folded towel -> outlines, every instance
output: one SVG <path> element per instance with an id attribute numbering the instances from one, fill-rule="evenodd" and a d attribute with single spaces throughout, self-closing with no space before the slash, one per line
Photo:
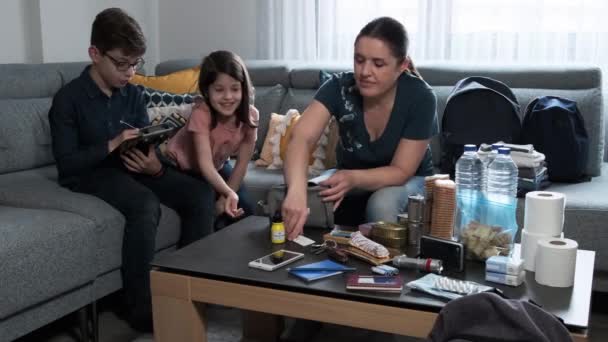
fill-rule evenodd
<path id="1" fill-rule="evenodd" d="M 535 151 L 531 153 L 524 153 L 515 151 L 511 153 L 511 157 L 515 163 L 519 167 L 539 167 L 545 159 L 545 155 L 539 152 Z"/>

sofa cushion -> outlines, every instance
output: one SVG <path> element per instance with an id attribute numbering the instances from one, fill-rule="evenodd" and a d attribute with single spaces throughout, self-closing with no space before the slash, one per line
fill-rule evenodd
<path id="1" fill-rule="evenodd" d="M 61 211 L 28 209 L 0 206 L 0 255 L 0 296 L 2 304 L 0 308 L 0 321 L 14 313 L 89 283 L 96 277 L 95 268 L 90 265 L 94 263 L 95 229 L 93 222 L 81 216 Z"/>
<path id="2" fill-rule="evenodd" d="M 300 112 L 304 112 L 304 111 L 312 101 L 317 90 L 311 89 L 297 89 L 291 88 L 288 89 L 280 108 L 280 113 L 285 113 L 291 109 L 295 109 Z"/>
<path id="3" fill-rule="evenodd" d="M 60 88 L 64 84 L 60 73 L 53 67 L 48 65 L 28 64 L 0 64 L 0 93 L 0 99 L 40 98 L 47 97 L 52 97 Z"/>
<path id="4" fill-rule="evenodd" d="M 271 87 L 256 87 L 255 92 L 255 98 L 254 103 L 259 112 L 258 132 L 256 144 L 256 157 L 261 152 L 265 137 L 266 137 L 269 125 L 271 114 L 278 112 L 286 93 L 286 88 L 280 84 L 277 84 Z"/>
<path id="5" fill-rule="evenodd" d="M 267 200 L 267 194 L 271 186 L 284 183 L 283 170 L 269 170 L 255 166 L 254 162 L 250 162 L 248 165 L 248 169 L 244 178 L 243 183 L 249 195 L 250 202 L 254 204 L 261 200 L 264 202 Z"/>
<path id="6" fill-rule="evenodd" d="M 27 169 L 50 164 L 54 161 L 51 149 L 51 143 L 50 128 L 48 120 L 48 113 L 51 103 L 51 98 L 38 98 L 34 99 L 6 99 L 0 100 L 0 140 L 0 174 L 8 172 Z"/>
<path id="7" fill-rule="evenodd" d="M 58 210 L 76 214 L 88 219 L 94 223 L 95 240 L 96 246 L 97 274 L 102 274 L 115 269 L 121 265 L 121 258 L 122 238 L 124 231 L 124 216 L 114 208 L 102 200 L 90 195 L 73 192 L 57 184 L 57 172 L 55 166 L 47 166 L 47 167 L 0 175 L 0 204 L 28 208 Z M 161 205 L 161 220 L 157 231 L 156 246 L 158 250 L 174 245 L 179 237 L 179 218 L 173 210 Z"/>

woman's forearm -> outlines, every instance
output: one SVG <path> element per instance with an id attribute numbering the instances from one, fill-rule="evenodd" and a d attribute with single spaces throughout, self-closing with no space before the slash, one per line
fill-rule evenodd
<path id="1" fill-rule="evenodd" d="M 390 186 L 398 186 L 403 184 L 415 174 L 413 173 L 404 171 L 398 167 L 390 165 L 371 169 L 352 170 L 354 182 L 354 187 L 369 191 L 373 191 Z"/>
<path id="2" fill-rule="evenodd" d="M 305 187 L 307 182 L 308 167 L 310 151 L 311 148 L 305 140 L 297 137 L 292 136 L 292 138 L 289 142 L 286 156 L 285 159 L 284 168 L 285 180 L 288 187 L 297 186 Z"/>

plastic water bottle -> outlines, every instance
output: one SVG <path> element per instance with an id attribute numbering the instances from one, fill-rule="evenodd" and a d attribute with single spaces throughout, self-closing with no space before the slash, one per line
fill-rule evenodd
<path id="1" fill-rule="evenodd" d="M 453 233 L 455 238 L 459 239 L 464 229 L 470 222 L 471 218 L 464 213 L 474 212 L 474 209 L 483 193 L 483 182 L 484 166 L 477 153 L 475 145 L 465 145 L 463 154 L 458 160 L 455 167 L 456 197 L 457 210 L 454 220 L 454 229 Z"/>
<path id="2" fill-rule="evenodd" d="M 494 160 L 498 154 L 498 149 L 503 147 L 505 145 L 498 143 L 496 143 L 491 145 L 492 150 L 491 151 L 488 155 L 486 161 L 486 167 L 488 167 Z"/>
<path id="3" fill-rule="evenodd" d="M 498 153 L 498 149 L 504 146 L 503 144 L 499 143 L 495 143 L 491 145 L 491 150 L 482 160 L 483 166 L 484 164 L 483 171 L 483 183 L 482 188 L 484 192 L 488 192 L 487 191 L 488 168 L 491 163 L 496 157 Z"/>
<path id="4" fill-rule="evenodd" d="M 483 168 L 483 164 L 476 152 L 476 146 L 471 144 L 464 145 L 464 153 L 457 161 L 455 169 L 455 177 L 456 187 L 458 192 L 469 191 L 483 191 L 483 176 L 484 172 Z"/>
<path id="5" fill-rule="evenodd" d="M 491 162 L 488 168 L 488 178 L 487 191 L 488 197 L 492 200 L 509 203 L 512 199 L 516 197 L 518 180 L 518 168 L 511 158 L 509 148 L 502 147 L 498 149 L 498 153 L 493 162 Z"/>

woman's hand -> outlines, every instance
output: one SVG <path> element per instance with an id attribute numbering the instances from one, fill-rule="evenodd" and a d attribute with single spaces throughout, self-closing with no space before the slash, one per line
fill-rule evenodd
<path id="1" fill-rule="evenodd" d="M 301 189 L 294 187 L 290 187 L 282 204 L 281 212 L 288 240 L 293 240 L 301 234 L 309 212 L 307 205 L 307 197 L 306 186 Z"/>
<path id="2" fill-rule="evenodd" d="M 239 198 L 236 192 L 232 191 L 225 196 L 224 207 L 224 213 L 233 218 L 236 218 L 242 215 L 243 215 L 244 212 L 242 208 L 238 208 L 238 204 Z"/>
<path id="3" fill-rule="evenodd" d="M 355 187 L 355 178 L 353 170 L 339 170 L 336 172 L 326 180 L 318 184 L 329 188 L 324 190 L 319 193 L 322 198 L 324 202 L 334 202 L 333 210 L 335 211 L 341 203 L 344 197 L 351 189 Z"/>

